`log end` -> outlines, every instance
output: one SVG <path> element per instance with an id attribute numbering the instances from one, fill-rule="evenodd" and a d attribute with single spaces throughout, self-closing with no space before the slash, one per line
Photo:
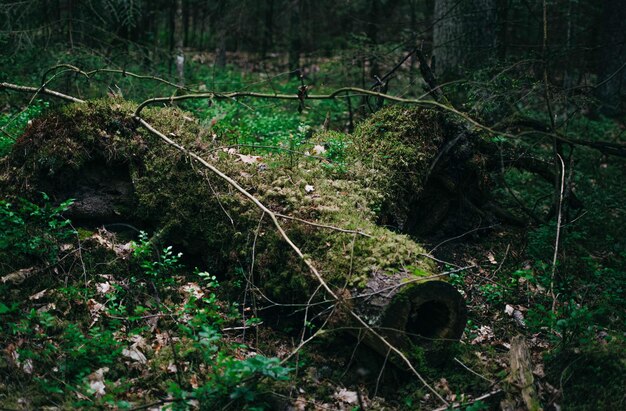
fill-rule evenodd
<path id="1" fill-rule="evenodd" d="M 427 281 L 406 287 L 395 295 L 385 311 L 380 324 L 390 342 L 400 347 L 409 347 L 415 344 L 422 345 L 439 340 L 457 340 L 461 338 L 467 321 L 467 312 L 463 296 L 451 285 L 442 281 Z"/>

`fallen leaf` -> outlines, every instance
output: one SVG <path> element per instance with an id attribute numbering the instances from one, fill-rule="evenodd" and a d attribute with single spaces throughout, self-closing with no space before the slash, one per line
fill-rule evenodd
<path id="1" fill-rule="evenodd" d="M 505 313 L 510 316 L 512 316 L 515 310 L 511 305 L 507 304 L 506 303 L 505 309 Z"/>
<path id="2" fill-rule="evenodd" d="M 356 392 L 354 391 L 350 391 L 344 388 L 339 389 L 333 396 L 336 400 L 346 403 L 351 404 L 357 403 L 356 402 L 358 401 L 358 397 Z"/>
<path id="3" fill-rule="evenodd" d="M 194 283 L 187 283 L 187 284 L 181 287 L 180 290 L 185 293 L 188 294 L 198 300 L 204 296 L 204 292 L 203 292 L 198 284 Z"/>
<path id="4" fill-rule="evenodd" d="M 242 162 L 248 164 L 252 164 L 257 162 L 261 162 L 262 157 L 261 156 L 247 155 L 241 154 L 237 154 Z"/>
<path id="5" fill-rule="evenodd" d="M 326 152 L 326 148 L 324 146 L 320 145 L 315 145 L 312 150 L 315 154 L 320 155 Z"/>
<path id="6" fill-rule="evenodd" d="M 37 272 L 34 266 L 29 268 L 21 269 L 11 273 L 1 278 L 0 281 L 4 283 L 10 282 L 15 285 L 19 284 Z"/>
<path id="7" fill-rule="evenodd" d="M 47 289 L 45 289 L 37 293 L 30 296 L 29 299 L 31 301 L 40 299 L 46 295 Z"/>
<path id="8" fill-rule="evenodd" d="M 87 376 L 89 383 L 90 388 L 94 391 L 94 396 L 98 398 L 103 396 L 107 393 L 105 391 L 104 374 L 109 371 L 109 367 L 100 368 Z"/>
<path id="9" fill-rule="evenodd" d="M 487 326 L 481 326 L 477 331 L 477 335 L 471 342 L 472 345 L 481 343 L 485 341 L 491 340 L 496 337 L 495 336 L 491 327 Z"/>
<path id="10" fill-rule="evenodd" d="M 143 353 L 136 347 L 132 346 L 127 349 L 123 349 L 122 354 L 122 355 L 135 361 L 141 364 L 145 364 L 147 363 L 147 359 Z"/>
<path id="11" fill-rule="evenodd" d="M 110 283 L 106 282 L 102 283 L 96 284 L 96 289 L 98 293 L 102 294 L 106 294 L 111 290 L 111 286 Z"/>
<path id="12" fill-rule="evenodd" d="M 87 302 L 87 305 L 90 313 L 92 317 L 92 319 L 97 320 L 100 316 L 100 312 L 104 310 L 105 306 L 102 304 L 98 302 L 93 299 L 89 299 Z"/>
<path id="13" fill-rule="evenodd" d="M 526 327 L 525 320 L 523 315 L 521 311 L 516 309 L 513 313 L 513 317 L 518 326 L 522 327 Z"/>

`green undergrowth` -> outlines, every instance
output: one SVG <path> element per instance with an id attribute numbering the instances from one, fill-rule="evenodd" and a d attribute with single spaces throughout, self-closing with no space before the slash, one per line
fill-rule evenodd
<path id="1" fill-rule="evenodd" d="M 56 248 L 57 255 L 52 266 L 37 266 L 31 275 L 20 278 L 8 275 L 0 286 L 0 343 L 7 354 L 0 359 L 0 406 L 7 408 L 41 409 L 44 405 L 65 408 L 105 408 L 128 409 L 167 398 L 163 403 L 174 409 L 186 409 L 193 406 L 208 410 L 228 402 L 241 409 L 272 409 L 266 393 L 272 384 L 288 377 L 290 369 L 277 359 L 261 355 L 236 338 L 226 337 L 220 329 L 242 323 L 236 306 L 219 301 L 220 285 L 214 275 L 185 267 L 171 247 L 156 247 L 143 232 L 136 242 L 119 243 L 113 234 L 103 231 L 93 232 L 79 242 L 58 232 L 55 227 L 62 218 L 58 213 L 51 215 L 45 208 L 25 203 L 13 213 L 26 221 L 33 214 L 43 215 L 49 224 L 32 236 L 48 239 L 50 248 Z M 14 254 L 28 256 L 32 238 L 14 238 Z"/>

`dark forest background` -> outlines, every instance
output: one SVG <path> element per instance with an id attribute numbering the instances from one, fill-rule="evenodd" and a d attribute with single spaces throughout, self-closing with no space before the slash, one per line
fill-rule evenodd
<path id="1" fill-rule="evenodd" d="M 547 70 L 549 86 L 573 95 L 584 89 L 599 98 L 606 113 L 617 113 L 624 81 L 626 14 L 623 2 L 570 0 L 537 1 L 533 0 L 405 0 L 327 0 L 197 1 L 82 1 L 3 1 L 1 7 L 4 64 L 39 52 L 39 58 L 62 59 L 57 53 L 68 53 L 62 58 L 65 63 L 79 62 L 81 51 L 88 51 L 104 63 L 122 68 L 140 61 L 146 70 L 162 74 L 162 64 L 172 73 L 176 49 L 183 46 L 188 59 L 221 68 L 227 65 L 240 65 L 251 71 L 263 71 L 270 61 L 277 70 L 293 71 L 301 68 L 313 78 L 332 76 L 320 69 L 319 64 L 333 58 L 350 73 L 350 85 L 368 85 L 384 75 L 406 54 L 416 46 L 430 57 L 436 74 L 446 80 L 466 78 L 473 70 L 510 63 L 539 76 L 543 68 Z M 411 81 L 416 82 L 417 58 L 412 57 L 404 67 Z M 408 93 L 421 94 L 417 87 L 409 87 Z"/>

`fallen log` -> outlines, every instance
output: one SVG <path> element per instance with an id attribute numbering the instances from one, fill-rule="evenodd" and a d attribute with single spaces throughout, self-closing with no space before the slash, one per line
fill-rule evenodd
<path id="1" fill-rule="evenodd" d="M 284 224 L 285 231 L 317 265 L 324 279 L 352 310 L 401 349 L 427 339 L 459 339 L 465 326 L 465 308 L 462 296 L 439 276 L 432 261 L 423 257 L 424 250 L 409 237 L 380 226 L 376 222 L 406 219 L 425 182 L 431 178 L 440 145 L 446 140 L 440 135 L 445 124 L 439 114 L 426 110 L 409 110 L 392 113 L 400 127 L 373 119 L 398 139 L 393 144 L 402 144 L 393 161 L 384 161 L 393 146 L 377 146 L 377 138 L 366 139 L 366 127 L 356 134 L 359 140 L 347 141 L 346 170 L 336 170 L 330 162 L 317 157 L 281 153 L 262 157 L 231 148 L 227 139 L 214 136 L 179 109 L 145 109 L 142 116 L 188 150 L 198 154 L 236 180 L 277 215 L 291 216 Z M 131 104 L 121 100 L 104 100 L 72 105 L 33 122 L 16 143 L 10 156 L 1 163 L 0 187 L 6 195 L 34 196 L 42 190 L 57 201 L 75 198 L 69 216 L 79 224 L 128 223 L 154 230 L 159 237 L 202 259 L 209 270 L 226 278 L 242 281 L 241 270 L 250 273 L 246 277 L 268 300 L 303 305 L 326 299 L 300 258 L 287 248 L 262 212 L 225 182 L 197 167 L 184 152 L 173 150 L 137 124 Z M 354 326 L 351 318 L 340 313 L 334 323 L 340 326 Z M 389 349 L 373 338 L 366 341 L 384 355 Z M 311 151 L 329 136 L 321 135 L 308 143 Z M 395 207 L 394 198 L 403 206 Z"/>

